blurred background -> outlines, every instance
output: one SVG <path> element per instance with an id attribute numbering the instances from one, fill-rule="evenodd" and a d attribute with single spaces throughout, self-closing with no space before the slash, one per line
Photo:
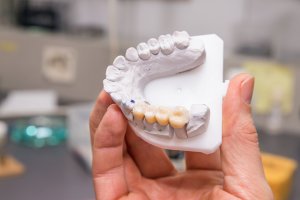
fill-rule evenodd
<path id="1" fill-rule="evenodd" d="M 266 175 L 278 200 L 285 199 L 296 200 L 300 195 L 300 174 L 296 167 L 300 158 L 300 0 L 233 0 L 221 1 L 213 0 L 207 1 L 185 0 L 0 0 L 0 191 L 0 199 L 65 199 L 94 199 L 92 183 L 90 173 L 91 159 L 89 139 L 88 119 L 93 103 L 101 89 L 106 67 L 112 62 L 114 57 L 123 53 L 126 49 L 150 38 L 178 30 L 186 30 L 192 35 L 198 35 L 215 33 L 223 39 L 225 44 L 224 55 L 224 81 L 241 72 L 249 72 L 257 78 L 253 104 L 254 119 L 259 131 L 260 142 Z M 179 170 L 184 168 L 182 152 L 167 151 Z"/>

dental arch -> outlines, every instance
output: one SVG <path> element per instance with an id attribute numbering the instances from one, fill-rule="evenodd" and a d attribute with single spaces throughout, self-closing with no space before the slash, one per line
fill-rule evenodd
<path id="1" fill-rule="evenodd" d="M 144 97 L 144 88 L 152 80 L 173 75 L 200 67 L 205 61 L 206 54 L 204 44 L 194 44 L 187 32 L 184 31 L 180 32 L 176 31 L 171 35 L 162 35 L 158 39 L 153 38 L 149 39 L 147 43 L 141 43 L 135 48 L 131 47 L 127 49 L 125 56 L 117 56 L 112 65 L 108 66 L 106 72 L 106 78 L 103 82 L 104 90 L 111 95 L 114 102 L 119 106 L 131 125 L 137 130 L 149 134 L 169 138 L 176 137 L 181 139 L 185 139 L 197 136 L 205 132 L 208 126 L 210 117 L 210 110 L 208 106 L 204 104 L 195 104 L 191 106 L 189 112 L 186 108 L 179 105 L 175 107 L 168 107 L 156 105 L 150 105 Z"/>

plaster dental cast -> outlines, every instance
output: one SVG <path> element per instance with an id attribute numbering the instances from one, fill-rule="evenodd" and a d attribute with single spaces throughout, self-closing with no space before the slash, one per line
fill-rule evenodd
<path id="1" fill-rule="evenodd" d="M 192 37 L 186 32 L 175 31 L 172 35 L 168 34 L 159 36 L 158 39 L 152 38 L 145 42 L 138 44 L 136 48 L 132 47 L 127 49 L 125 56 L 118 56 L 114 61 L 112 65 L 108 66 L 106 73 L 106 78 L 103 82 L 105 91 L 109 93 L 112 98 L 119 106 L 128 120 L 130 125 L 139 136 L 149 143 L 159 146 L 163 148 L 181 150 L 198 151 L 206 153 L 211 153 L 217 149 L 221 143 L 222 105 L 222 100 L 223 94 L 227 91 L 222 79 L 223 73 L 223 41 L 215 35 L 211 35 Z"/>
<path id="2" fill-rule="evenodd" d="M 258 138 L 251 114 L 251 101 L 255 78 L 247 74 L 241 74 L 231 79 L 228 85 L 223 80 L 223 41 L 215 35 L 195 36 L 191 37 L 185 32 L 176 32 L 172 35 L 165 35 L 140 44 L 135 48 L 129 48 L 124 56 L 117 57 L 112 65 L 108 67 L 103 91 L 99 95 L 90 116 L 90 128 L 93 158 L 93 173 L 94 187 L 97 200 L 183 200 L 273 200 L 273 194 L 265 178 L 258 142 Z M 183 150 L 185 154 L 185 171 L 179 171 L 175 168 L 163 149 L 176 149 Z"/>

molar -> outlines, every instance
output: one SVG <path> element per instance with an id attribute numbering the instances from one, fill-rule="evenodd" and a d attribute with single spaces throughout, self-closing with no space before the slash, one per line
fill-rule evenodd
<path id="1" fill-rule="evenodd" d="M 189 120 L 188 111 L 183 107 L 176 107 L 172 112 L 169 118 L 170 124 L 174 129 L 174 131 L 177 137 L 180 138 L 187 138 L 186 125 L 187 124 Z"/>
<path id="2" fill-rule="evenodd" d="M 138 61 L 139 58 L 137 50 L 133 47 L 131 47 L 127 49 L 125 56 L 127 60 L 134 62 Z"/>
<path id="3" fill-rule="evenodd" d="M 198 135 L 199 135 L 205 132 L 207 128 L 209 122 L 210 114 L 210 110 L 206 105 L 202 104 L 194 104 L 196 105 L 192 105 L 190 111 L 190 119 L 188 124 L 187 125 L 187 133 L 188 137 L 192 137 Z"/>
<path id="4" fill-rule="evenodd" d="M 175 31 L 173 34 L 173 39 L 175 43 L 175 46 L 179 49 L 185 49 L 189 46 L 190 38 L 189 34 L 185 31 Z"/>
<path id="5" fill-rule="evenodd" d="M 144 124 L 143 122 L 145 115 L 146 108 L 145 104 L 137 104 L 137 105 L 133 107 L 132 113 L 133 115 L 133 119 L 137 126 L 143 129 L 144 128 Z"/>
<path id="6" fill-rule="evenodd" d="M 154 55 L 157 55 L 159 53 L 160 49 L 159 43 L 157 39 L 153 38 L 152 38 L 147 41 L 149 42 L 147 42 L 151 53 Z"/>
<path id="7" fill-rule="evenodd" d="M 163 126 L 167 126 L 169 123 L 169 118 L 170 112 L 171 112 L 169 108 L 160 106 L 161 107 L 158 107 L 157 111 L 155 116 L 157 121 L 159 125 Z"/>
<path id="8" fill-rule="evenodd" d="M 113 65 L 120 70 L 125 71 L 127 71 L 129 68 L 126 63 L 126 61 L 124 57 L 125 56 L 117 56 L 113 62 Z"/>
<path id="9" fill-rule="evenodd" d="M 167 34 L 169 35 L 161 35 L 159 38 L 159 43 L 161 48 L 161 52 L 165 55 L 168 55 L 172 53 L 173 52 L 175 48 L 173 40 L 171 36 L 171 35 Z"/>
<path id="10" fill-rule="evenodd" d="M 147 44 L 145 43 L 140 43 L 137 47 L 138 54 L 139 56 L 142 60 L 146 60 L 150 59 L 151 55 L 150 50 Z"/>
<path id="11" fill-rule="evenodd" d="M 179 106 L 177 107 L 175 107 L 172 111 L 169 119 L 170 121 L 171 126 L 174 128 L 183 128 L 185 125 L 189 120 L 188 114 L 188 110 L 186 108 Z"/>

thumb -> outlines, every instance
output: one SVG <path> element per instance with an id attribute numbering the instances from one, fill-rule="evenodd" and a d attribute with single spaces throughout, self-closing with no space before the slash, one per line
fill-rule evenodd
<path id="1" fill-rule="evenodd" d="M 221 147 L 222 167 L 225 177 L 224 189 L 231 190 L 237 190 L 231 186 L 234 185 L 238 185 L 250 188 L 253 186 L 253 192 L 260 192 L 255 190 L 258 181 L 266 185 L 262 164 L 259 147 L 257 134 L 255 126 L 254 127 L 251 112 L 251 105 L 250 107 L 254 84 L 254 77 L 247 74 L 240 74 L 232 79 L 230 82 L 226 97 L 224 98 L 223 105 L 223 142 Z"/>

